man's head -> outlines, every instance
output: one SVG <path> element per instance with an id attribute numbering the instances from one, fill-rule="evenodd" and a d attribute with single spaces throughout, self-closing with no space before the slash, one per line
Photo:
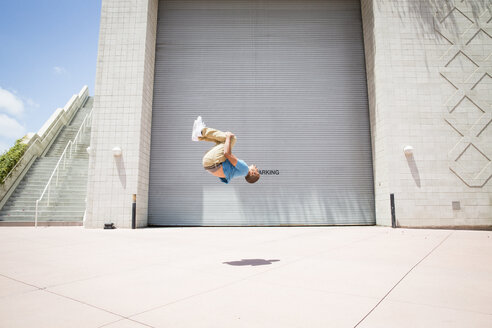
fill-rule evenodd
<path id="1" fill-rule="evenodd" d="M 257 165 L 250 165 L 248 174 L 245 177 L 246 181 L 250 183 L 255 183 L 260 177 L 260 175 L 256 166 Z"/>

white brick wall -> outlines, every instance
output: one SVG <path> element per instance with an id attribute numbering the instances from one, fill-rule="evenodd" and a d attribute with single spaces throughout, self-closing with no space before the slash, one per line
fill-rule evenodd
<path id="1" fill-rule="evenodd" d="M 489 123 L 491 119 L 492 93 L 491 63 L 492 59 L 491 8 L 490 2 L 476 0 L 464 1 L 457 0 L 451 1 L 404 0 L 400 1 L 372 0 L 362 0 L 363 12 L 374 159 L 377 223 L 383 225 L 390 225 L 389 206 L 389 193 L 395 193 L 397 218 L 401 226 L 445 226 L 492 225 L 492 181 L 492 127 Z M 411 145 L 415 148 L 413 157 L 406 157 L 403 152 L 404 145 Z M 453 210 L 451 201 L 460 201 L 461 210 Z"/>
<path id="2" fill-rule="evenodd" d="M 492 10 L 490 1 L 474 0 L 361 0 L 366 54 L 373 153 L 377 224 L 391 225 L 389 194 L 395 192 L 397 220 L 401 226 L 492 226 L 492 162 L 492 64 Z M 103 0 L 102 10 L 91 148 L 86 227 L 101 228 L 106 221 L 114 222 L 120 228 L 131 227 L 131 195 L 137 193 L 137 218 L 139 226 L 147 226 L 147 209 L 151 120 L 157 15 L 157 0 L 128 1 Z M 118 160 L 112 156 L 111 148 L 120 146 L 124 154 Z M 407 158 L 402 151 L 407 144 L 415 148 L 413 156 Z M 452 201 L 460 201 L 461 210 L 453 210 Z"/>
<path id="3" fill-rule="evenodd" d="M 152 104 L 156 29 L 157 19 L 157 0 L 136 1 L 104 0 L 102 4 L 100 34 L 97 67 L 93 124 L 92 130 L 87 203 L 87 213 L 85 228 L 102 228 L 105 222 L 114 222 L 118 228 L 131 228 L 131 210 L 132 194 L 137 194 L 137 226 L 147 226 L 148 175 L 149 171 L 151 112 Z M 111 149 L 119 146 L 122 150 L 122 156 L 114 158 Z"/>

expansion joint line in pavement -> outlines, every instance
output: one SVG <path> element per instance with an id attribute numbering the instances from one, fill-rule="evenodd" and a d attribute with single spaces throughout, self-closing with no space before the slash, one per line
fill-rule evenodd
<path id="1" fill-rule="evenodd" d="M 358 327 L 388 296 L 407 276 L 414 269 L 429 256 L 448 239 L 453 233 L 454 232 L 451 232 L 437 245 L 432 249 L 420 260 L 397 282 L 381 299 L 360 321 L 354 326 L 354 328 Z"/>
<path id="2" fill-rule="evenodd" d="M 43 291 L 60 297 L 65 298 L 78 303 L 97 309 L 114 315 L 119 317 L 122 318 L 116 321 L 120 321 L 125 319 L 153 328 L 152 326 L 145 324 L 130 318 L 113 312 L 108 310 L 82 301 L 65 295 L 59 294 L 55 292 L 48 290 L 47 287 L 40 287 L 20 280 L 7 276 L 3 274 L 0 274 L 3 277 L 31 287 L 36 288 L 37 291 Z M 115 322 L 115 321 L 112 322 L 108 324 L 111 324 Z M 104 326 L 107 325 L 106 323 Z"/>
<path id="3" fill-rule="evenodd" d="M 46 289 L 42 289 L 45 291 L 52 294 L 71 300 L 90 307 L 109 313 L 119 317 L 121 318 L 116 321 L 113 321 L 102 326 L 99 327 L 101 327 L 126 319 L 140 324 L 151 328 L 155 328 L 154 327 L 135 320 L 128 317 L 111 311 L 85 302 L 65 295 L 59 294 L 55 292 Z"/>
<path id="4" fill-rule="evenodd" d="M 294 260 L 282 265 L 270 268 L 260 272 L 252 274 L 234 281 L 203 291 L 199 292 L 195 294 L 178 299 L 165 304 L 154 307 L 128 316 L 129 318 L 149 312 L 161 308 L 184 301 L 202 295 L 222 289 L 245 281 L 253 277 L 272 271 L 299 261 L 301 261 L 305 258 Z M 380 234 L 376 234 L 358 240 L 352 241 L 348 243 L 341 246 L 335 247 L 329 250 L 318 251 L 307 256 L 308 257 L 328 252 L 352 245 L 361 242 L 365 241 L 369 239 L 374 238 Z M 139 321 L 133 320 L 137 322 Z"/>

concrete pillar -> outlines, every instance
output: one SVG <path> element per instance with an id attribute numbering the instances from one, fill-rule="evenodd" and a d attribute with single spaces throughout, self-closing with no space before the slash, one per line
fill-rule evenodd
<path id="1" fill-rule="evenodd" d="M 127 1 L 115 0 L 102 0 L 102 6 L 93 119 L 90 155 L 86 221 L 84 225 L 88 228 L 103 228 L 104 222 L 113 222 L 117 228 L 131 228 L 132 194 L 137 194 L 137 227 L 147 226 L 147 210 L 151 122 L 158 0 Z M 112 150 L 116 147 L 121 149 L 121 156 L 114 156 Z"/>

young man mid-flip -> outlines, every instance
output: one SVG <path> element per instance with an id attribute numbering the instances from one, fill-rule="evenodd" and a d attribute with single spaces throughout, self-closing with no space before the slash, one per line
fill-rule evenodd
<path id="1" fill-rule="evenodd" d="M 232 154 L 232 148 L 237 140 L 234 134 L 230 132 L 224 132 L 208 127 L 207 128 L 200 115 L 194 122 L 192 133 L 192 141 L 207 141 L 214 142 L 215 146 L 210 149 L 204 156 L 202 161 L 204 169 L 213 175 L 219 177 L 222 182 L 227 183 L 233 178 L 243 176 L 250 183 L 254 183 L 259 179 L 260 175 L 255 165 L 248 166 L 244 161 L 239 159 Z"/>

